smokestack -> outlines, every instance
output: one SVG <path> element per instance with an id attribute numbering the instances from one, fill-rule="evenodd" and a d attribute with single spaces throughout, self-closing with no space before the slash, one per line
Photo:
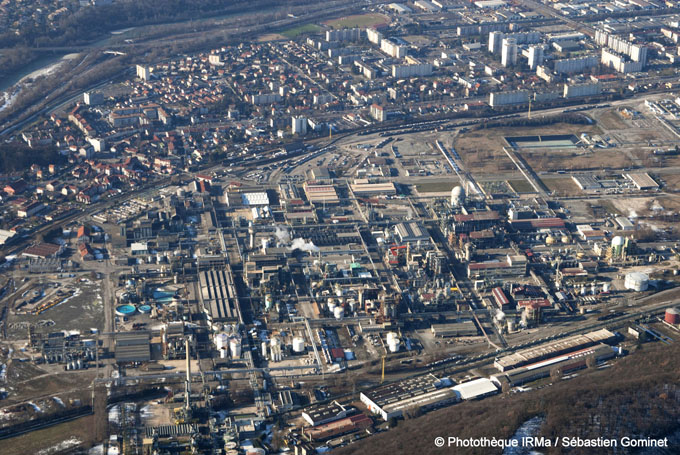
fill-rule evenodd
<path id="1" fill-rule="evenodd" d="M 189 337 L 185 337 L 186 361 L 186 369 L 185 392 L 185 408 L 188 413 L 190 409 L 191 380 L 190 359 L 190 348 Z"/>

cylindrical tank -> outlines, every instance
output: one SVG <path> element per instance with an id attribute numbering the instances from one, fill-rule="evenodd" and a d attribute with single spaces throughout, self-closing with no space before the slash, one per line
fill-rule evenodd
<path id="1" fill-rule="evenodd" d="M 556 243 L 556 239 L 552 235 L 548 235 L 546 238 L 546 245 L 552 245 Z"/>
<path id="2" fill-rule="evenodd" d="M 229 340 L 226 333 L 221 332 L 215 335 L 214 339 L 216 347 L 220 354 L 220 358 L 227 358 L 227 352 Z"/>
<path id="3" fill-rule="evenodd" d="M 267 342 L 265 341 L 264 340 L 261 344 L 261 354 L 263 358 L 267 358 L 268 350 Z"/>
<path id="4" fill-rule="evenodd" d="M 566 235 L 565 235 L 561 237 L 561 242 L 565 244 L 571 243 L 570 242 L 570 238 Z"/>
<path id="5" fill-rule="evenodd" d="M 298 354 L 304 352 L 305 348 L 305 342 L 304 338 L 300 337 L 294 337 L 293 339 L 292 346 L 293 352 L 298 353 Z"/>
<path id="6" fill-rule="evenodd" d="M 680 324 L 680 309 L 676 308 L 670 308 L 666 310 L 664 319 L 667 323 L 671 324 L 676 325 Z"/>
<path id="7" fill-rule="evenodd" d="M 516 329 L 516 323 L 514 319 L 508 319 L 507 322 L 507 326 L 508 332 L 514 332 Z"/>
<path id="8" fill-rule="evenodd" d="M 602 292 L 605 293 L 609 292 L 610 290 L 610 284 L 608 283 L 604 283 L 603 285 Z"/>
<path id="9" fill-rule="evenodd" d="M 625 275 L 624 286 L 626 289 L 633 290 L 637 292 L 647 291 L 649 284 L 649 278 L 646 274 L 638 272 L 632 272 Z"/>
<path id="10" fill-rule="evenodd" d="M 336 304 L 335 299 L 329 297 L 327 301 L 328 311 L 331 313 L 333 313 L 337 305 Z"/>
<path id="11" fill-rule="evenodd" d="M 391 353 L 395 353 L 399 351 L 400 345 L 400 341 L 398 335 L 394 332 L 389 332 L 387 335 L 387 342 L 388 348 Z"/>
<path id="12" fill-rule="evenodd" d="M 231 354 L 232 358 L 238 359 L 241 355 L 241 342 L 240 338 L 235 337 L 231 337 L 229 340 L 229 347 Z"/>
<path id="13" fill-rule="evenodd" d="M 465 192 L 461 186 L 455 186 L 451 192 L 451 205 L 454 207 L 459 207 L 465 203 Z"/>
<path id="14" fill-rule="evenodd" d="M 342 306 L 336 306 L 334 309 L 333 314 L 335 318 L 339 320 L 343 318 L 344 316 L 344 310 Z"/>

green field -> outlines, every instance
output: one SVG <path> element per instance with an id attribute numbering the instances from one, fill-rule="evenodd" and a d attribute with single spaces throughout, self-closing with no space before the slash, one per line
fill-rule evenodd
<path id="1" fill-rule="evenodd" d="M 416 188 L 419 193 L 431 193 L 446 192 L 450 192 L 454 186 L 458 184 L 457 182 L 453 181 L 448 181 L 444 182 L 428 182 L 416 184 Z"/>
<path id="2" fill-rule="evenodd" d="M 293 39 L 303 34 L 307 34 L 316 33 L 323 29 L 321 27 L 314 24 L 306 24 L 299 26 L 282 31 L 280 33 L 288 38 Z"/>
<path id="3" fill-rule="evenodd" d="M 388 23 L 389 19 L 384 15 L 376 13 L 369 13 L 371 14 L 353 15 L 344 17 L 337 19 L 326 21 L 325 24 L 335 29 L 350 28 L 358 27 L 363 28 L 375 26 L 381 24 Z"/>

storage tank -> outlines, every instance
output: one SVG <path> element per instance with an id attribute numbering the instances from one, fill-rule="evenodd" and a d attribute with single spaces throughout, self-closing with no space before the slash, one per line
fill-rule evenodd
<path id="1" fill-rule="evenodd" d="M 261 344 L 261 354 L 263 358 L 267 358 L 268 350 L 268 346 L 266 341 L 263 341 Z"/>
<path id="2" fill-rule="evenodd" d="M 622 236 L 614 236 L 611 243 L 612 253 L 614 257 L 618 257 L 622 255 L 624 244 L 625 242 Z"/>
<path id="3" fill-rule="evenodd" d="M 551 235 L 548 235 L 546 238 L 546 245 L 554 245 L 556 242 L 556 238 Z"/>
<path id="4" fill-rule="evenodd" d="M 570 243 L 570 238 L 566 235 L 565 235 L 561 237 L 561 241 L 563 244 L 567 244 Z"/>
<path id="5" fill-rule="evenodd" d="M 327 302 L 328 310 L 330 313 L 334 313 L 334 311 L 337 305 L 336 304 L 335 299 L 332 298 L 328 298 Z"/>
<path id="6" fill-rule="evenodd" d="M 680 309 L 676 308 L 670 308 L 666 310 L 664 320 L 668 323 L 674 325 L 676 325 L 680 324 Z"/>
<path id="7" fill-rule="evenodd" d="M 333 313 L 334 317 L 338 320 L 341 320 L 344 316 L 344 310 L 342 306 L 336 306 L 334 309 Z"/>
<path id="8" fill-rule="evenodd" d="M 608 283 L 604 283 L 602 288 L 602 292 L 605 293 L 609 292 L 610 290 L 610 284 Z"/>
<path id="9" fill-rule="evenodd" d="M 465 204 L 465 192 L 461 186 L 457 185 L 451 191 L 451 205 L 454 207 L 459 207 Z"/>
<path id="10" fill-rule="evenodd" d="M 507 328 L 508 332 L 514 332 L 516 329 L 516 321 L 513 319 L 508 319 L 507 322 Z"/>
<path id="11" fill-rule="evenodd" d="M 229 339 L 227 334 L 223 332 L 215 334 L 214 340 L 215 345 L 220 354 L 220 358 L 227 358 Z"/>
<path id="12" fill-rule="evenodd" d="M 241 342 L 240 338 L 235 337 L 231 337 L 229 340 L 229 347 L 231 354 L 232 358 L 236 359 L 240 358 L 241 354 Z"/>
<path id="13" fill-rule="evenodd" d="M 649 284 L 649 278 L 646 274 L 638 272 L 630 272 L 625 277 L 624 284 L 624 288 L 638 292 L 647 291 Z"/>
<path id="14" fill-rule="evenodd" d="M 292 346 L 293 352 L 298 353 L 303 353 L 305 350 L 305 342 L 304 338 L 300 337 L 294 337 L 293 340 Z"/>
<path id="15" fill-rule="evenodd" d="M 395 353 L 399 351 L 400 345 L 400 341 L 398 335 L 394 332 L 389 332 L 387 335 L 387 342 L 388 348 L 391 353 Z"/>

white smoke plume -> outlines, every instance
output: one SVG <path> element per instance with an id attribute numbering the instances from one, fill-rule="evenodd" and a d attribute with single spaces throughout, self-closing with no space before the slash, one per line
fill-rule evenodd
<path id="1" fill-rule="evenodd" d="M 284 227 L 278 226 L 277 224 L 275 232 L 275 236 L 277 237 L 279 243 L 283 245 L 286 245 L 290 243 L 291 239 L 289 231 Z"/>
<path id="2" fill-rule="evenodd" d="M 312 243 L 311 241 L 307 242 L 301 238 L 295 238 L 289 248 L 291 250 L 298 249 L 302 251 L 313 252 L 318 252 L 319 248 Z"/>

